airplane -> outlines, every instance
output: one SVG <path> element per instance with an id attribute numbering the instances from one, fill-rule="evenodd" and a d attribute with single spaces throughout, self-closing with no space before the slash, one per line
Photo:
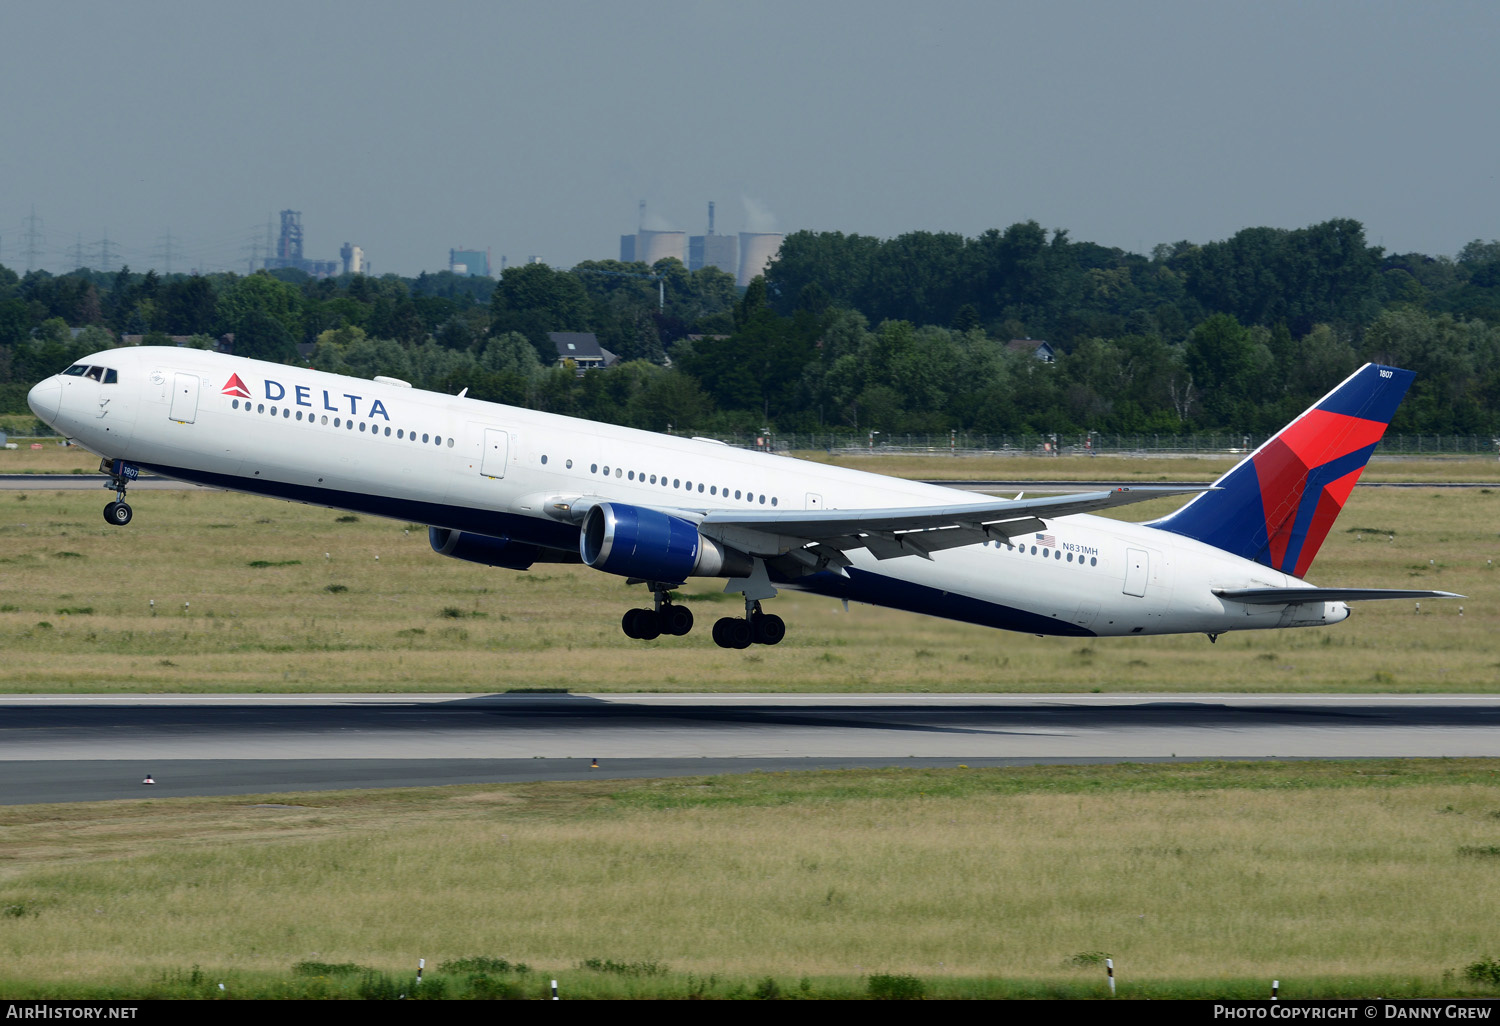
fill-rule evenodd
<path id="1" fill-rule="evenodd" d="M 187 348 L 126 347 L 98 352 L 33 386 L 27 402 L 38 417 L 97 456 L 116 496 L 103 510 L 110 525 L 131 523 L 126 488 L 141 473 L 429 525 L 429 543 L 440 555 L 521 572 L 538 563 L 578 563 L 648 586 L 652 604 L 624 612 L 621 630 L 633 640 L 687 635 L 695 618 L 671 593 L 693 577 L 720 578 L 744 600 L 745 617 L 721 617 L 712 628 L 713 640 L 724 649 L 778 644 L 787 632 L 782 618 L 762 608 L 782 587 L 1032 634 L 1084 637 L 1203 633 L 1329 625 L 1346 619 L 1355 600 L 1463 597 L 1446 592 L 1314 586 L 1303 579 L 1415 375 L 1405 370 L 1367 363 L 1209 487 L 1125 487 L 1040 498 L 980 499 L 959 490 L 732 447 L 717 440 L 671 436 L 416 389 L 398 378 L 361 379 Z M 1147 523 L 1129 523 L 1092 515 L 1134 502 L 1192 492 L 1196 496 L 1174 513 Z"/>

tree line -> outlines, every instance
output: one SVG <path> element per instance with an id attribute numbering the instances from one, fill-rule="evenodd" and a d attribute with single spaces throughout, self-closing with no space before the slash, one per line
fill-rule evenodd
<path id="1" fill-rule="evenodd" d="M 0 412 L 24 412 L 28 386 L 82 356 L 138 334 L 148 345 L 183 336 L 204 347 L 232 334 L 236 354 L 367 376 L 386 373 L 424 387 L 655 430 L 824 432 L 1173 433 L 1220 430 L 1262 433 L 1280 426 L 1367 359 L 1408 367 L 1419 375 L 1392 429 L 1410 433 L 1500 433 L 1500 242 L 1471 242 L 1455 257 L 1387 253 L 1366 241 L 1359 221 L 1341 219 L 1294 230 L 1251 227 L 1222 242 L 1162 244 L 1148 256 L 1078 241 L 1029 221 L 977 237 L 919 231 L 888 240 L 832 232 L 791 233 L 765 275 L 738 291 L 731 276 L 712 267 L 690 272 L 679 262 L 589 261 L 567 270 L 532 263 L 506 269 L 499 281 L 450 274 L 312 279 L 299 271 L 159 276 L 154 272 L 0 273 Z M 592 331 L 621 361 L 615 368 L 578 374 L 557 362 L 551 331 Z M 1044 364 L 1023 339 L 1046 339 L 1058 358 Z"/>

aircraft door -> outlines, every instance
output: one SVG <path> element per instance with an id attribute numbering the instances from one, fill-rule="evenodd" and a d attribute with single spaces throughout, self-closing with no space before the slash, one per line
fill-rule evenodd
<path id="1" fill-rule="evenodd" d="M 1132 548 L 1127 550 L 1125 579 L 1123 589 L 1124 594 L 1140 597 L 1144 597 L 1148 580 L 1149 560 L 1147 551 Z"/>
<path id="2" fill-rule="evenodd" d="M 483 448 L 481 462 L 481 475 L 499 479 L 504 478 L 509 454 L 509 437 L 506 431 L 487 427 L 484 431 Z"/>
<path id="3" fill-rule="evenodd" d="M 200 381 L 197 375 L 181 373 L 175 373 L 169 413 L 170 420 L 186 424 L 194 423 L 198 404 Z"/>

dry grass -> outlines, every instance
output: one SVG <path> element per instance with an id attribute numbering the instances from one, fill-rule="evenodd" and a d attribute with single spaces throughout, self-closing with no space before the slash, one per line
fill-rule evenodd
<path id="1" fill-rule="evenodd" d="M 580 566 L 541 567 L 523 574 L 440 558 L 430 551 L 423 528 L 368 518 L 341 521 L 339 512 L 228 493 L 180 491 L 140 493 L 135 522 L 122 531 L 101 521 L 102 491 L 0 491 L 0 645 L 7 651 L 0 691 L 203 690 L 503 690 L 535 687 L 636 691 L 884 691 L 1193 690 L 1391 690 L 1488 691 L 1496 682 L 1497 580 L 1490 559 L 1500 558 L 1500 495 L 1485 489 L 1368 489 L 1357 490 L 1313 570 L 1317 584 L 1442 588 L 1471 596 L 1462 602 L 1394 603 L 1366 603 L 1347 624 L 1323 630 L 1228 635 L 1212 647 L 1200 636 L 1126 639 L 1040 639 L 875 608 L 784 592 L 774 605 L 791 627 L 783 645 L 740 652 L 714 648 L 706 627 L 714 617 L 738 613 L 738 599 L 719 602 L 717 581 L 692 582 L 688 596 L 702 627 L 687 638 L 629 643 L 617 627 L 621 611 L 646 599 L 643 590 Z M 1146 503 L 1128 514 L 1144 518 L 1168 507 Z"/>
<path id="2" fill-rule="evenodd" d="M 1108 951 L 1126 980 L 1403 976 L 1431 979 L 1494 951 L 1494 858 L 1467 855 L 1500 839 L 1492 763 L 1471 762 L 833 773 L 307 795 L 282 799 L 313 808 L 255 809 L 242 799 L 176 800 L 0 810 L 0 907 L 26 910 L 5 921 L 6 977 L 90 981 L 194 964 L 225 971 L 278 971 L 303 958 L 390 969 L 480 953 L 503 956 L 555 975 L 589 958 L 663 963 L 676 973 L 855 977 L 881 971 L 938 978 L 1074 979 L 1076 954 Z"/>

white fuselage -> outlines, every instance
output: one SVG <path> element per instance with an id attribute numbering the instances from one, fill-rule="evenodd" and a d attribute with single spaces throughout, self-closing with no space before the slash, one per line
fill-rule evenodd
<path id="1" fill-rule="evenodd" d="M 858 509 L 941 506 L 974 500 L 966 492 L 763 453 L 354 378 L 189 349 L 145 347 L 110 350 L 84 360 L 118 370 L 115 383 L 58 374 L 32 390 L 33 407 L 54 427 L 95 453 L 180 479 L 515 540 L 561 552 L 577 552 L 578 525 L 556 509 L 593 500 L 681 510 Z M 879 561 L 865 549 L 851 550 L 847 575 L 826 572 L 776 581 L 783 586 L 1038 634 L 1119 635 L 1222 631 L 1335 623 L 1349 616 L 1342 601 L 1259 607 L 1220 599 L 1212 589 L 1300 586 L 1298 579 L 1177 534 L 1089 514 L 1048 519 L 1044 533 Z"/>

